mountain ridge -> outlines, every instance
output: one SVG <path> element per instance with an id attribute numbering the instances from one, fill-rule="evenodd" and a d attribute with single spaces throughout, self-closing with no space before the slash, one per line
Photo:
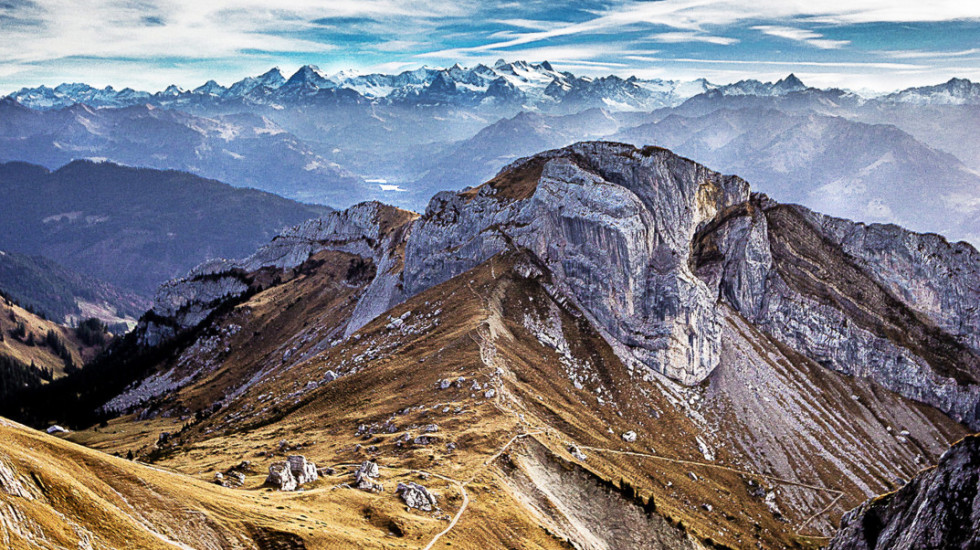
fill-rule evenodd
<path id="1" fill-rule="evenodd" d="M 165 285 L 138 328 L 81 373 L 1 405 L 4 412 L 40 425 L 69 421 L 71 439 L 110 453 L 127 454 L 211 483 L 240 472 L 240 489 L 199 487 L 194 503 L 234 491 L 267 496 L 300 517 L 317 518 L 324 508 L 344 519 L 363 547 L 444 541 L 460 547 L 491 546 L 630 548 L 785 547 L 819 545 L 846 510 L 879 493 L 894 490 L 978 424 L 980 333 L 974 309 L 980 255 L 971 246 L 890 226 L 856 224 L 753 194 L 747 181 L 718 173 L 662 148 L 603 142 L 582 142 L 515 161 L 478 188 L 435 194 L 422 215 L 370 202 L 292 227 L 243 260 L 207 262 Z M 257 492 L 285 455 L 300 453 L 323 470 L 301 493 Z M 437 510 L 405 509 L 404 490 L 388 490 L 409 481 L 436 495 Z M 278 528 L 313 547 L 330 537 L 329 522 L 309 531 L 305 522 L 285 521 Z M 379 472 L 361 491 L 355 470 L 373 471 Z"/>
<path id="2" fill-rule="evenodd" d="M 662 107 L 673 107 L 698 94 L 713 93 L 728 96 L 780 96 L 810 90 L 794 73 L 774 82 L 762 82 L 752 79 L 726 84 L 714 84 L 702 79 L 683 81 L 615 76 L 577 76 L 570 72 L 556 70 L 549 62 L 499 61 L 491 66 L 479 64 L 471 68 L 456 65 L 446 68 L 422 67 L 397 74 L 367 73 L 344 70 L 329 76 L 314 65 L 305 65 L 286 78 L 276 66 L 259 76 L 245 78 L 223 87 L 212 80 L 187 91 L 173 86 L 157 93 L 140 92 L 127 88 L 117 91 L 110 85 L 101 90 L 82 83 L 64 83 L 54 87 L 23 88 L 4 97 L 39 110 L 62 108 L 81 102 L 96 107 L 118 107 L 145 104 L 173 107 L 186 106 L 196 101 L 216 103 L 229 102 L 264 103 L 311 98 L 321 91 L 333 93 L 342 90 L 367 101 L 396 104 L 437 100 L 464 104 L 517 101 L 546 110 L 557 106 L 567 99 L 574 104 L 592 95 L 593 101 L 587 105 L 622 109 L 650 110 Z M 942 84 L 914 87 L 861 99 L 900 103 L 931 104 L 980 104 L 980 85 L 960 77 Z"/>
<path id="3" fill-rule="evenodd" d="M 847 363 L 854 359 L 846 341 L 830 334 L 801 337 L 782 327 L 790 317 L 809 314 L 826 315 L 807 326 L 830 327 L 840 326 L 840 315 L 850 309 L 851 297 L 827 299 L 819 295 L 824 291 L 806 284 L 794 259 L 779 261 L 780 253 L 796 259 L 800 251 L 770 249 L 765 268 L 755 261 L 742 267 L 740 256 L 748 253 L 748 246 L 771 248 L 772 232 L 786 231 L 782 246 L 799 246 L 790 243 L 814 240 L 814 249 L 803 254 L 823 255 L 830 250 L 819 243 L 833 235 L 840 240 L 829 247 L 849 246 L 848 257 L 869 258 L 876 254 L 896 255 L 895 260 L 913 267 L 869 278 L 864 293 L 880 293 L 881 307 L 868 320 L 859 322 L 851 337 L 867 340 L 869 347 L 889 347 L 898 357 L 860 376 L 870 376 L 891 389 L 939 407 L 967 424 L 980 425 L 977 409 L 980 398 L 976 371 L 980 369 L 980 335 L 968 319 L 971 312 L 957 308 L 957 304 L 970 302 L 970 282 L 978 273 L 978 252 L 966 243 L 950 244 L 940 237 L 920 236 L 920 244 L 925 242 L 957 270 L 945 270 L 946 263 L 928 260 L 910 244 L 887 249 L 888 243 L 905 232 L 895 226 L 869 226 L 820 216 L 800 207 L 783 207 L 763 196 L 749 196 L 748 184 L 736 177 L 701 171 L 705 168 L 659 147 L 636 149 L 631 145 L 602 142 L 586 142 L 516 161 L 484 185 L 464 193 L 445 192 L 434 195 L 424 215 L 417 220 L 402 218 L 411 224 L 402 259 L 389 255 L 400 247 L 389 244 L 381 264 L 390 265 L 404 264 L 403 273 L 377 277 L 371 286 L 379 290 L 368 294 L 372 300 L 383 304 L 378 313 L 417 293 L 457 275 L 512 245 L 530 248 L 540 259 L 556 253 L 543 242 L 583 242 L 581 237 L 561 233 L 569 228 L 541 226 L 539 220 L 550 218 L 553 211 L 579 209 L 582 216 L 595 216 L 581 208 L 612 208 L 608 214 L 615 232 L 624 232 L 606 269 L 583 257 L 572 278 L 564 283 L 556 283 L 565 295 L 587 305 L 583 308 L 611 341 L 620 343 L 623 362 L 636 362 L 684 384 L 695 384 L 711 373 L 718 361 L 718 321 L 714 319 L 710 296 L 736 281 L 726 282 L 725 272 L 749 269 L 750 278 L 740 280 L 727 296 L 736 310 L 792 345 L 836 370 L 852 374 Z M 700 188 L 677 196 L 652 194 L 640 183 L 630 183 L 637 169 L 629 164 L 637 159 L 657 165 L 658 177 L 704 178 Z M 689 266 L 681 259 L 658 258 L 657 248 L 642 249 L 649 236 L 644 228 L 652 220 L 613 222 L 623 211 L 645 207 L 657 227 L 678 227 L 659 235 L 667 250 L 688 240 L 696 244 Z M 923 324 L 921 338 L 936 338 L 936 349 L 951 345 L 946 360 L 915 347 L 889 327 L 895 324 L 917 323 L 915 315 L 925 315 L 951 334 L 927 336 L 932 329 Z M 667 308 L 652 328 L 639 328 L 651 322 L 650 313 L 616 313 L 649 307 L 640 293 L 632 305 L 601 298 L 607 286 L 628 297 L 645 291 L 635 284 L 650 285 L 660 277 L 657 307 Z M 913 271 L 927 268 L 945 272 L 946 278 L 933 278 L 924 287 L 937 296 L 953 293 L 961 299 L 943 300 L 943 305 L 925 310 L 922 283 L 918 283 Z M 547 197 L 562 195 L 556 191 L 538 192 L 539 187 L 555 180 L 576 182 L 578 187 L 566 188 L 584 194 L 566 205 L 567 197 L 550 206 Z M 209 266 L 169 289 L 180 294 L 179 285 L 214 287 L 215 266 Z M 213 304 L 217 296 L 244 292 L 245 286 L 231 291 L 219 286 L 220 290 L 191 290 L 192 303 Z M 934 379 L 919 392 L 889 372 L 908 370 L 913 364 L 918 371 L 912 377 Z M 252 260 L 245 272 L 270 264 L 278 268 L 296 266 L 309 251 L 289 256 L 287 263 L 266 264 Z M 702 224 L 722 212 L 732 212 L 709 233 L 704 233 Z M 804 307 L 796 312 L 770 310 L 764 303 L 777 299 L 789 308 Z M 726 247 L 733 247 L 726 262 L 735 262 L 720 269 L 715 254 Z M 573 260 L 566 258 L 548 268 L 558 274 L 571 267 Z M 966 360 L 964 380 L 948 369 Z M 608 180 L 626 187 L 626 196 L 610 190 Z M 642 275 L 648 263 L 656 266 L 657 278 Z M 328 235 L 347 223 L 336 217 L 338 225 L 327 222 Z M 672 204 L 683 211 L 665 214 L 661 204 Z M 197 311 L 192 307 L 192 320 L 202 319 L 211 310 Z M 745 244 L 733 239 L 732 234 L 746 236 L 756 241 Z M 514 230 L 484 233 L 502 223 Z M 170 307 L 162 311 L 172 314 L 190 304 L 181 302 L 177 309 Z M 356 331 L 364 320 L 349 325 L 344 334 Z M 682 334 L 687 334 L 698 343 L 682 344 Z M 840 264 L 841 273 L 856 269 L 846 262 Z M 602 201 L 588 194 L 600 191 L 606 195 Z M 861 263 L 857 270 L 873 269 L 872 263 Z M 686 223 L 670 216 L 692 216 Z M 468 227 L 460 235 L 446 231 Z M 942 382 L 952 372 L 954 383 Z M 590 270 L 589 283 L 580 280 Z M 609 253 L 594 249 L 590 253 L 604 255 Z M 558 231 L 547 240 L 540 236 Z M 917 312 L 908 317 L 903 308 Z M 964 383 L 973 388 L 964 390 L 958 386 Z M 939 343 L 945 338 L 951 338 L 950 344 Z M 353 251 L 344 243 L 342 250 Z M 362 228 L 354 233 L 364 235 Z"/>

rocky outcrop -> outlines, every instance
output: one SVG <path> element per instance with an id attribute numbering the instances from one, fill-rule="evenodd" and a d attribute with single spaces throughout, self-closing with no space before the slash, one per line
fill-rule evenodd
<path id="1" fill-rule="evenodd" d="M 712 291 L 689 270 L 689 244 L 699 225 L 723 210 L 748 199 L 748 184 L 737 177 L 724 176 L 659 148 L 638 149 L 620 144 L 595 142 L 578 144 L 516 162 L 480 189 L 462 193 L 439 193 L 432 199 L 424 217 L 415 224 L 406 247 L 404 283 L 408 296 L 454 277 L 502 251 L 518 246 L 534 254 L 550 270 L 556 290 L 575 301 L 609 337 L 631 365 L 637 362 L 685 384 L 695 384 L 708 375 L 718 362 L 720 332 Z"/>
<path id="2" fill-rule="evenodd" d="M 361 490 L 377 493 L 383 492 L 383 486 L 375 481 L 380 475 L 379 467 L 374 461 L 365 461 L 356 470 L 354 476 L 354 487 Z"/>
<path id="3" fill-rule="evenodd" d="M 401 297 L 397 292 L 398 268 L 401 264 L 400 246 L 404 239 L 404 230 L 414 214 L 375 202 L 368 202 L 312 220 L 286 230 L 251 256 L 242 260 L 213 259 L 197 266 L 184 277 L 167 282 L 157 292 L 151 314 L 143 319 L 139 328 L 141 344 L 152 347 L 171 338 L 181 331 L 197 326 L 221 304 L 244 295 L 249 290 L 253 274 L 264 269 L 279 271 L 291 269 L 301 265 L 317 252 L 328 250 L 352 253 L 374 262 L 377 270 L 348 324 L 348 330 L 353 331 L 390 307 Z"/>
<path id="4" fill-rule="evenodd" d="M 287 458 L 287 462 L 290 470 L 298 485 L 303 485 L 317 480 L 319 476 L 315 463 L 307 460 L 304 456 L 298 455 L 294 455 Z"/>
<path id="5" fill-rule="evenodd" d="M 267 478 L 265 484 L 274 488 L 280 491 L 292 491 L 296 489 L 298 485 L 289 467 L 288 463 L 282 462 L 278 462 L 270 465 L 269 469 L 269 473 Z"/>
<path id="6" fill-rule="evenodd" d="M 228 488 L 239 488 L 244 485 L 246 478 L 244 473 L 235 471 L 228 474 L 220 472 L 216 472 L 214 482 L 216 484 Z"/>
<path id="7" fill-rule="evenodd" d="M 287 462 L 279 462 L 271 464 L 269 468 L 269 474 L 265 483 L 281 491 L 295 491 L 299 486 L 316 481 L 319 477 L 315 463 L 308 461 L 304 456 L 298 455 L 288 456 Z"/>
<path id="8" fill-rule="evenodd" d="M 980 547 L 980 436 L 974 435 L 965 438 L 951 447 L 940 459 L 936 467 L 922 472 L 898 491 L 872 499 L 846 514 L 841 521 L 841 528 L 830 544 L 830 550 L 908 550 L 924 548 L 963 549 Z"/>
<path id="9" fill-rule="evenodd" d="M 438 508 L 436 497 L 423 486 L 413 482 L 399 483 L 396 490 L 397 493 L 409 508 L 417 509 L 425 511 L 431 511 Z"/>
<path id="10" fill-rule="evenodd" d="M 34 496 L 21 481 L 15 470 L 8 466 L 4 460 L 0 459 L 0 490 L 9 495 L 23 498 L 29 500 L 33 500 Z"/>

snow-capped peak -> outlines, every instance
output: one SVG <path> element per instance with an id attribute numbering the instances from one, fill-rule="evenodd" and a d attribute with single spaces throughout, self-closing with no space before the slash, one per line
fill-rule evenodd
<path id="1" fill-rule="evenodd" d="M 323 85 L 331 82 L 327 75 L 320 70 L 316 65 L 304 65 L 299 69 L 286 81 L 285 86 L 304 85 L 308 85 L 316 87 L 323 87 Z"/>
<path id="2" fill-rule="evenodd" d="M 216 96 L 221 95 L 228 90 L 213 80 L 210 80 L 201 86 L 193 90 L 193 93 Z"/>

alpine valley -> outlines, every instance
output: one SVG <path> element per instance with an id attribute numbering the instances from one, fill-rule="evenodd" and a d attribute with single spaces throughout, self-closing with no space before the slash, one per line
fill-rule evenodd
<path id="1" fill-rule="evenodd" d="M 136 326 L 77 372 L 0 400 L 0 481 L 0 545 L 6 548 L 298 549 L 339 548 L 703 549 L 708 548 L 972 548 L 978 544 L 980 450 L 972 433 L 980 428 L 980 253 L 970 244 L 889 224 L 855 222 L 784 202 L 660 146 L 577 140 L 582 128 L 639 142 L 665 142 L 761 178 L 761 187 L 803 202 L 827 200 L 822 186 L 837 185 L 874 204 L 906 189 L 919 212 L 886 201 L 880 205 L 918 225 L 954 223 L 963 236 L 976 229 L 974 173 L 948 144 L 930 140 L 930 128 L 897 125 L 911 109 L 973 114 L 976 89 L 958 83 L 873 99 L 805 87 L 795 79 L 730 85 L 579 78 L 540 63 L 330 78 L 308 67 L 288 79 L 275 72 L 234 84 L 152 94 L 71 86 L 20 91 L 3 104 L 4 152 L 58 165 L 82 151 L 122 162 L 149 162 L 160 142 L 135 140 L 127 121 L 144 120 L 141 131 L 188 132 L 172 146 L 194 147 L 204 176 L 231 163 L 249 140 L 259 152 L 280 143 L 322 168 L 323 188 L 353 202 L 376 158 L 379 171 L 409 166 L 444 186 L 491 171 L 485 183 L 435 193 L 421 213 L 370 200 L 295 224 L 237 260 L 211 258 L 160 287 Z M 912 194 L 930 169 L 944 178 L 930 194 L 955 206 L 940 217 Z M 835 173 L 832 162 L 850 142 L 869 151 Z M 365 144 L 380 131 L 406 145 L 371 153 Z M 33 167 L 36 178 L 59 180 L 90 162 L 51 172 Z M 331 188 L 342 169 L 361 176 Z M 57 119 L 58 131 L 23 134 Z M 322 157 L 344 136 L 351 148 Z M 515 102 L 528 108 L 493 121 Z M 26 138 L 36 145 L 15 149 L 5 145 Z M 923 172 L 892 181 L 913 165 Z"/>

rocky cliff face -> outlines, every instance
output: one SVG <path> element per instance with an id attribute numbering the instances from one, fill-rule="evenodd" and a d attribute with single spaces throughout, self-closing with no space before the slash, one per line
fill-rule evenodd
<path id="1" fill-rule="evenodd" d="M 980 361 L 976 346 L 976 309 L 980 262 L 976 250 L 964 243 L 951 244 L 934 235 L 920 235 L 892 226 L 871 226 L 820 216 L 800 207 L 780 205 L 759 194 L 704 226 L 695 241 L 695 272 L 715 288 L 719 296 L 765 332 L 826 367 L 845 374 L 868 378 L 904 396 L 935 406 L 958 420 L 976 428 L 980 419 Z"/>
<path id="2" fill-rule="evenodd" d="M 709 374 L 718 363 L 720 331 L 712 293 L 689 269 L 690 242 L 698 226 L 726 208 L 748 200 L 748 184 L 738 178 L 723 176 L 662 149 L 638 150 L 630 146 L 605 143 L 584 143 L 516 162 L 479 190 L 461 194 L 445 193 L 437 195 L 411 235 L 406 250 L 405 287 L 409 295 L 462 273 L 511 246 L 530 250 L 552 273 L 556 290 L 582 307 L 623 353 L 629 364 L 638 363 L 685 384 L 695 384 Z"/>
<path id="3" fill-rule="evenodd" d="M 240 275 L 264 268 L 288 269 L 299 265 L 318 249 L 340 250 L 367 258 L 378 268 L 346 328 L 347 336 L 400 301 L 456 276 L 509 249 L 527 250 L 550 274 L 549 291 L 578 305 L 630 368 L 655 372 L 688 386 L 702 382 L 719 363 L 724 302 L 762 331 L 829 369 L 872 380 L 907 397 L 927 403 L 974 427 L 980 424 L 980 299 L 980 254 L 966 243 L 950 244 L 939 236 L 915 234 L 893 226 L 864 225 L 818 215 L 799 207 L 780 205 L 761 195 L 750 196 L 748 183 L 736 177 L 724 176 L 663 149 L 590 141 L 517 161 L 484 186 L 459 193 L 438 193 L 420 218 L 371 202 L 291 229 L 245 261 L 208 264 L 162 289 L 155 312 L 185 328 L 200 322 L 222 297 L 246 291 Z"/>
<path id="4" fill-rule="evenodd" d="M 980 547 L 980 436 L 974 435 L 965 438 L 953 446 L 941 457 L 938 466 L 921 473 L 898 491 L 872 499 L 844 516 L 839 532 L 830 543 L 830 550 L 870 550 L 879 549 L 908 550 L 922 548 L 964 549 Z"/>
<path id="5" fill-rule="evenodd" d="M 223 303 L 240 297 L 248 291 L 256 273 L 261 270 L 282 271 L 298 267 L 319 251 L 328 250 L 349 252 L 374 263 L 380 276 L 375 278 L 349 324 L 349 330 L 355 330 L 391 306 L 397 293 L 390 273 L 400 265 L 404 230 L 415 214 L 375 202 L 368 202 L 312 220 L 286 230 L 251 256 L 242 260 L 211 260 L 193 269 L 187 276 L 164 283 L 157 292 L 151 312 L 140 324 L 140 341 L 145 345 L 156 345 L 182 331 L 195 327 Z"/>

